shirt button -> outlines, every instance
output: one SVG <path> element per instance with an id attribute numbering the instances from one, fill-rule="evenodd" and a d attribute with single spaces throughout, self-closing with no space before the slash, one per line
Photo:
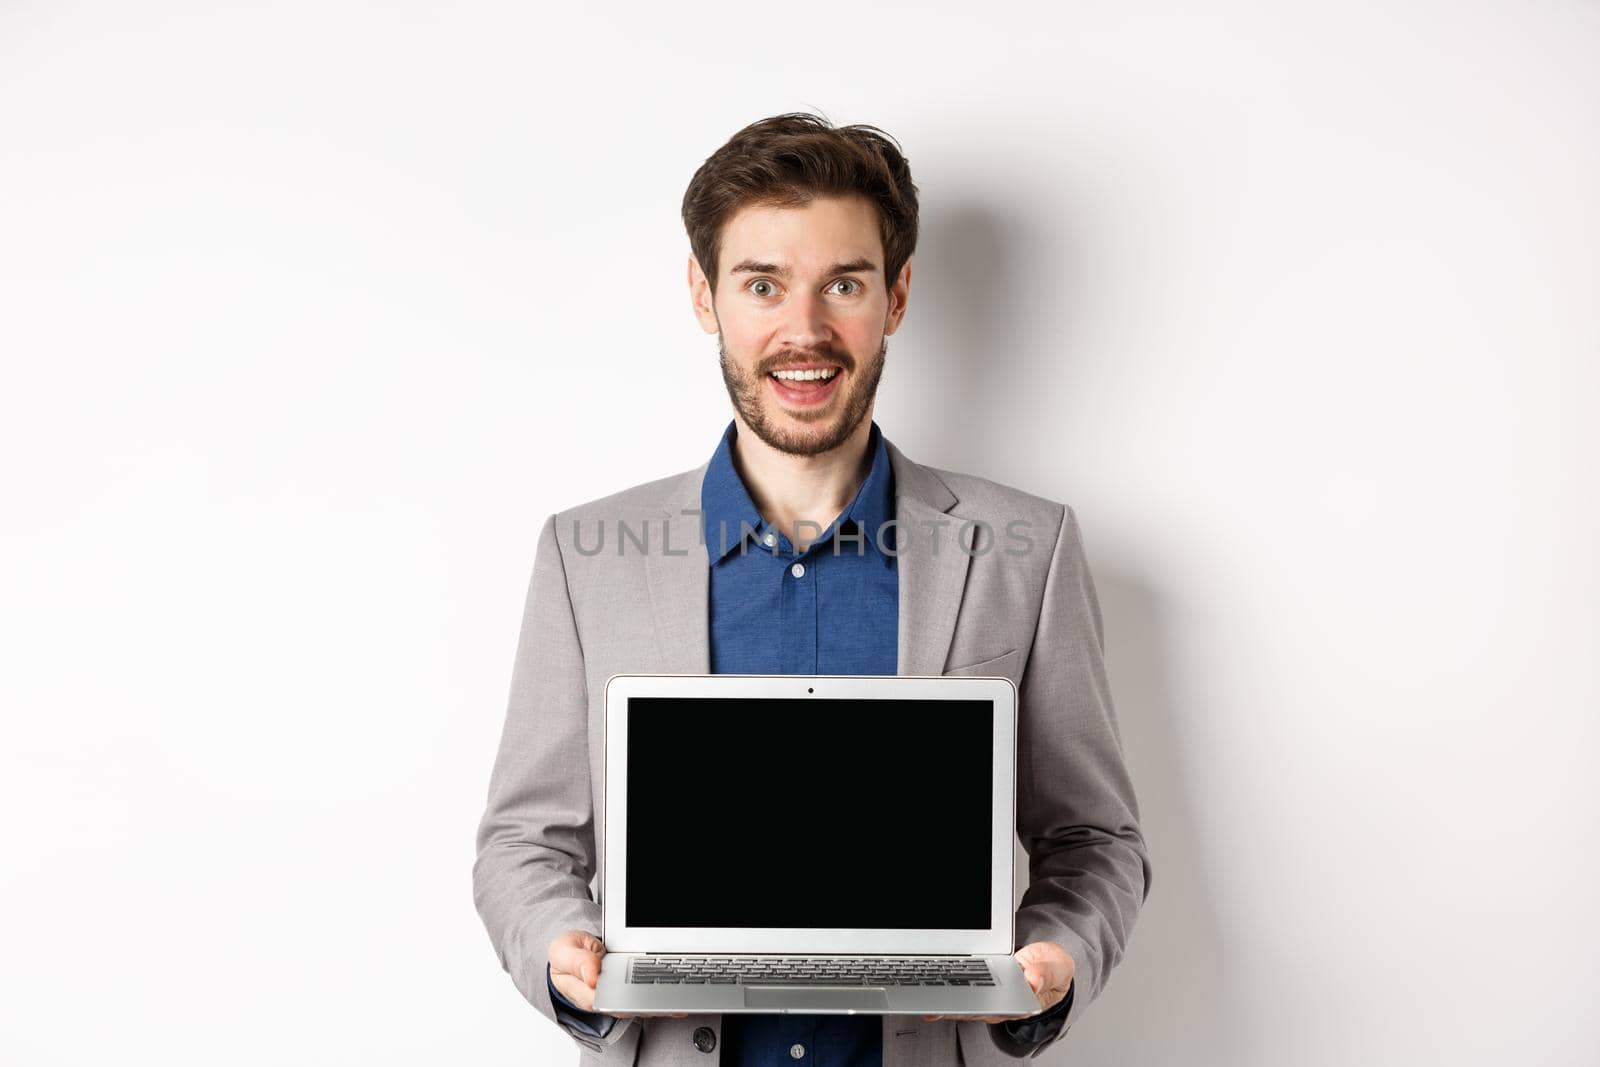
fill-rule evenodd
<path id="1" fill-rule="evenodd" d="M 803 577 L 805 573 L 805 566 L 801 563 L 797 562 L 792 565 L 791 570 L 792 575 L 797 578 Z"/>
<path id="2" fill-rule="evenodd" d="M 792 1045 L 789 1051 L 792 1058 L 797 1060 L 802 1059 L 805 1055 L 805 1047 L 801 1044 L 797 1043 Z"/>
<path id="3" fill-rule="evenodd" d="M 776 544 L 776 537 L 774 533 L 769 532 L 763 536 L 763 543 L 769 546 Z"/>

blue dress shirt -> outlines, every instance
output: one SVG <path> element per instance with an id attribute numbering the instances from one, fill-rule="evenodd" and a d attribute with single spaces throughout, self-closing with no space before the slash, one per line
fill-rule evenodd
<path id="1" fill-rule="evenodd" d="M 895 557 L 879 550 L 879 539 L 893 551 L 893 529 L 880 530 L 894 515 L 893 471 L 880 428 L 873 421 L 867 448 L 872 460 L 869 474 L 840 516 L 799 554 L 784 533 L 763 520 L 732 460 L 737 423 L 730 420 L 704 476 L 701 502 L 709 562 L 709 630 L 712 673 L 801 674 L 896 674 L 898 669 L 898 574 Z M 723 1015 L 721 1064 L 736 1067 L 882 1067 L 882 1020 L 878 1015 L 759 1015 L 728 1013 Z M 1060 1003 L 1040 1016 L 995 1025 L 1000 1040 L 1021 1055 L 1059 1033 L 1072 1002 L 1072 988 Z M 561 1019 L 594 1037 L 608 1034 L 615 1017 L 580 1010 L 550 984 L 550 995 Z"/>

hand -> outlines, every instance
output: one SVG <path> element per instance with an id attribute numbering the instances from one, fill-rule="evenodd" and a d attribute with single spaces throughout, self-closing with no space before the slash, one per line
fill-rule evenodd
<path id="1" fill-rule="evenodd" d="M 601 939 L 586 931 L 574 930 L 561 935 L 551 942 L 548 948 L 551 982 L 562 996 L 584 1011 L 594 1011 L 594 995 L 606 950 Z M 634 1018 L 634 1013 L 611 1013 L 618 1018 Z M 685 1017 L 688 1013 L 654 1013 Z"/>
<path id="2" fill-rule="evenodd" d="M 1047 1011 L 1064 998 L 1075 974 L 1075 962 L 1062 946 L 1053 942 L 1035 942 L 1015 951 L 1014 957 L 1023 967 L 1024 975 L 1041 1006 L 1037 1014 Z M 1031 1018 L 1027 1015 L 989 1016 L 948 1016 L 957 1020 L 997 1023 L 1013 1019 Z M 924 1019 L 930 1021 L 947 1018 L 942 1015 L 923 1015 Z"/>

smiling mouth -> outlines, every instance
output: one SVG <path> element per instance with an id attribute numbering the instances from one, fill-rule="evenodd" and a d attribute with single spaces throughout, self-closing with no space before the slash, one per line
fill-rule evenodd
<path id="1" fill-rule="evenodd" d="M 799 405 L 812 405 L 820 403 L 833 393 L 844 372 L 842 368 L 832 367 L 793 371 L 781 371 L 769 372 L 766 376 L 781 399 L 789 403 Z"/>
<path id="2" fill-rule="evenodd" d="M 801 382 L 813 380 L 820 381 L 826 381 L 839 373 L 840 367 L 829 365 L 825 366 L 802 368 L 782 368 L 769 372 L 770 376 L 786 381 Z"/>

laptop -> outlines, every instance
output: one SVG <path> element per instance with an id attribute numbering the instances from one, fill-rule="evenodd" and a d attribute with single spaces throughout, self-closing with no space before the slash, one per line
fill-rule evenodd
<path id="1" fill-rule="evenodd" d="M 605 954 L 595 996 L 595 1011 L 616 1013 L 743 1013 L 1033 1015 L 1040 1009 L 1013 952 L 1016 689 L 1010 679 L 968 676 L 618 675 L 605 688 L 603 785 L 605 818 L 599 887 Z"/>

